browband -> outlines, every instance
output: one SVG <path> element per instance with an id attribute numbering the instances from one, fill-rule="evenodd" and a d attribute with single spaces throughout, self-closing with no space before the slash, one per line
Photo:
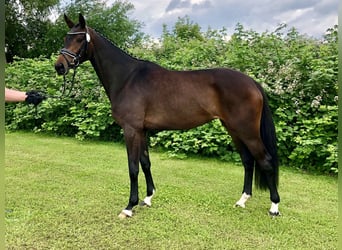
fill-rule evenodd
<path id="1" fill-rule="evenodd" d="M 91 39 L 89 34 L 90 33 L 86 32 L 82 31 L 84 32 L 69 32 L 66 34 L 72 35 L 85 34 L 86 36 L 86 41 L 89 43 Z M 88 29 L 87 30 L 88 32 Z"/>

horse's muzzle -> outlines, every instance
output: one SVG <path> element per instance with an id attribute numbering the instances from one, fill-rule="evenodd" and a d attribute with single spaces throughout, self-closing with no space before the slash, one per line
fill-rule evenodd
<path id="1" fill-rule="evenodd" d="M 56 63 L 55 65 L 55 69 L 58 74 L 58 75 L 62 75 L 66 74 L 66 70 L 63 63 Z"/>

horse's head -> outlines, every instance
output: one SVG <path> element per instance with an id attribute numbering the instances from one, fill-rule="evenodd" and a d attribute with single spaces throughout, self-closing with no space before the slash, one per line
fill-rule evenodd
<path id="1" fill-rule="evenodd" d="M 91 41 L 90 35 L 84 17 L 79 13 L 79 23 L 75 25 L 64 13 L 64 18 L 70 30 L 67 34 L 64 40 L 64 48 L 60 51 L 60 55 L 59 55 L 55 64 L 55 69 L 59 75 L 63 75 L 67 74 L 70 68 L 76 69 L 78 65 L 85 61 L 89 59 L 89 45 Z"/>

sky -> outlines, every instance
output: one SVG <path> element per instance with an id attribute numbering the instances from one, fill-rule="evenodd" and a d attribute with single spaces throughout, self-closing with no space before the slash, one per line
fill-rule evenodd
<path id="1" fill-rule="evenodd" d="M 153 37 L 159 38 L 162 32 L 163 24 L 166 24 L 170 31 L 178 18 L 188 15 L 191 21 L 200 25 L 204 32 L 210 27 L 216 29 L 226 28 L 228 35 L 232 34 L 237 23 L 241 23 L 245 29 L 251 29 L 258 32 L 270 31 L 274 31 L 279 24 L 285 23 L 290 27 L 295 27 L 301 34 L 321 38 L 327 29 L 332 27 L 338 23 L 338 8 L 339 0 L 144 0 L 129 0 L 136 7 L 129 17 L 136 19 L 144 24 L 143 32 Z M 112 2 L 113 0 L 107 1 Z"/>

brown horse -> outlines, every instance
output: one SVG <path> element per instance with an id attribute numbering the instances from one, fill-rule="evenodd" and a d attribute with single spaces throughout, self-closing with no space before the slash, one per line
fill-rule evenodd
<path id="1" fill-rule="evenodd" d="M 225 68 L 208 69 L 192 71 L 171 71 L 151 62 L 137 59 L 127 54 L 94 30 L 87 26 L 84 18 L 80 13 L 79 23 L 75 25 L 65 14 L 65 20 L 70 30 L 65 37 L 65 45 L 55 64 L 56 71 L 61 75 L 67 74 L 70 68 L 76 69 L 83 61 L 90 60 L 111 102 L 112 116 L 123 129 L 127 149 L 130 183 L 130 195 L 127 207 L 120 213 L 119 218 L 132 217 L 134 207 L 139 203 L 138 190 L 139 161 L 145 175 L 147 188 L 147 195 L 142 204 L 150 206 L 155 189 L 151 172 L 146 134 L 146 130 L 164 130 L 189 129 L 203 124 L 215 119 L 219 119 L 230 134 L 240 154 L 245 170 L 244 184 L 242 195 L 236 206 L 245 207 L 245 203 L 252 194 L 252 187 L 253 173 L 255 169 L 255 182 L 258 187 L 270 190 L 270 197 L 272 204 L 269 213 L 273 216 L 279 215 L 278 206 L 280 199 L 277 191 L 278 177 L 278 166 L 275 129 L 266 96 L 261 86 L 249 77 L 240 72 Z"/>

